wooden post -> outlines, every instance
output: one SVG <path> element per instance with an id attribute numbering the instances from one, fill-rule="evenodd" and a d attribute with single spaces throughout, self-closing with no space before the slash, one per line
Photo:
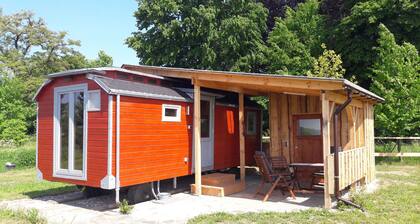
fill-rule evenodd
<path id="1" fill-rule="evenodd" d="M 330 189 L 330 185 L 335 183 L 329 181 L 333 179 L 328 176 L 334 173 L 330 170 L 334 167 L 330 167 L 329 161 L 330 149 L 330 121 L 331 115 L 330 117 L 329 101 L 326 97 L 325 93 L 323 92 L 321 93 L 322 120 L 322 124 L 323 146 L 323 152 L 324 174 L 324 207 L 327 208 L 331 208 L 332 206 L 332 201 L 331 196 L 329 191 Z"/>
<path id="2" fill-rule="evenodd" d="M 239 130 L 240 156 L 240 175 L 241 183 L 244 184 L 245 184 L 245 145 L 244 126 L 244 95 L 243 93 L 239 93 Z"/>
<path id="3" fill-rule="evenodd" d="M 197 195 L 201 195 L 201 113 L 200 109 L 201 105 L 201 96 L 199 83 L 195 80 L 194 83 L 194 124 L 193 122 L 194 128 L 194 151 L 195 181 L 195 194 Z"/>
<path id="4" fill-rule="evenodd" d="M 278 94 L 273 94 L 273 93 L 269 95 L 269 118 L 270 138 L 270 156 L 279 156 L 280 154 L 279 130 L 279 125 L 278 108 L 279 110 L 278 103 Z"/>

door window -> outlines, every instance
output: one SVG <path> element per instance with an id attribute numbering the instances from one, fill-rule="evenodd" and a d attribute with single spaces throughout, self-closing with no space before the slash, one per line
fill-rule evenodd
<path id="1" fill-rule="evenodd" d="M 210 136 L 210 102 L 208 101 L 201 101 L 201 105 L 200 109 L 201 115 L 201 138 L 209 138 Z"/>
<path id="2" fill-rule="evenodd" d="M 298 128 L 297 132 L 298 136 L 317 136 L 321 135 L 321 123 L 320 119 L 299 119 L 298 122 Z"/>

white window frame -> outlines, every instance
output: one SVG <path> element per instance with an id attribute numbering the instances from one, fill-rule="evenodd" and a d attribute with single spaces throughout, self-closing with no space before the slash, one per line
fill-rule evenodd
<path id="1" fill-rule="evenodd" d="M 163 104 L 162 107 L 162 121 L 169 122 L 180 122 L 181 120 L 181 106 L 179 105 Z M 169 116 L 165 116 L 165 110 L 167 109 L 175 109 L 176 111 L 176 115 L 175 117 Z"/>
<path id="2" fill-rule="evenodd" d="M 101 90 L 89 90 L 88 93 L 88 109 L 86 109 L 90 112 L 91 111 L 101 111 Z M 91 94 L 94 93 L 98 94 L 99 98 L 98 108 L 94 108 L 90 107 L 94 104 L 91 103 L 90 94 Z"/>
<path id="3" fill-rule="evenodd" d="M 256 135 L 257 131 L 257 112 L 255 111 L 247 111 L 246 121 L 246 125 L 247 135 Z M 255 121 L 253 121 L 255 125 L 254 124 L 254 129 L 251 130 L 248 122 L 251 116 L 249 115 L 252 115 L 252 119 Z"/>
<path id="4" fill-rule="evenodd" d="M 79 85 L 74 85 L 58 87 L 54 88 L 54 127 L 53 150 L 53 177 L 81 180 L 87 180 L 87 125 L 88 115 L 87 111 L 88 101 L 88 89 L 87 84 L 77 84 Z M 72 96 L 76 92 L 84 92 L 84 107 L 83 114 L 84 112 L 83 127 L 83 171 L 74 170 L 74 125 L 73 121 L 74 113 L 74 103 L 70 103 L 74 101 L 74 97 L 69 97 L 69 138 L 69 146 L 68 159 L 69 169 L 60 169 L 60 140 L 61 142 L 60 133 L 61 133 L 60 126 L 60 111 L 61 107 L 60 98 L 60 94 L 68 93 Z M 73 105 L 73 108 L 70 106 Z"/>

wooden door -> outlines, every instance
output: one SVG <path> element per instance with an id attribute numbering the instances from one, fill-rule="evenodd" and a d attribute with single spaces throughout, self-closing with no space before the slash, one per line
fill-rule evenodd
<path id="1" fill-rule="evenodd" d="M 323 162 L 322 155 L 323 155 L 322 140 L 322 126 L 321 122 L 322 118 L 321 114 L 302 114 L 300 115 L 293 115 L 293 127 L 294 145 L 293 162 L 308 163 L 316 163 Z"/>
<path id="2" fill-rule="evenodd" d="M 293 162 L 298 163 L 322 163 L 323 161 L 322 157 L 323 153 L 322 140 L 322 126 L 321 122 L 322 118 L 321 114 L 302 114 L 300 115 L 293 115 L 293 129 L 294 143 Z M 302 168 L 304 167 L 298 169 L 297 176 L 301 186 L 309 188 L 314 184 L 313 173 L 320 171 L 322 169 L 316 168 Z M 315 180 L 315 182 L 322 182 L 322 178 L 321 180 Z"/>

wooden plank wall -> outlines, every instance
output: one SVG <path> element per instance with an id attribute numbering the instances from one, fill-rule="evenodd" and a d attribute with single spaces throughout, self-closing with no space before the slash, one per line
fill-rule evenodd
<path id="1" fill-rule="evenodd" d="M 270 152 L 271 156 L 283 155 L 287 158 L 289 162 L 292 161 L 293 155 L 293 148 L 294 144 L 293 140 L 294 138 L 292 129 L 293 123 L 292 116 L 296 114 L 308 114 L 321 113 L 321 106 L 320 97 L 316 96 L 304 96 L 281 94 L 276 94 L 272 93 L 269 97 L 270 130 Z"/>

